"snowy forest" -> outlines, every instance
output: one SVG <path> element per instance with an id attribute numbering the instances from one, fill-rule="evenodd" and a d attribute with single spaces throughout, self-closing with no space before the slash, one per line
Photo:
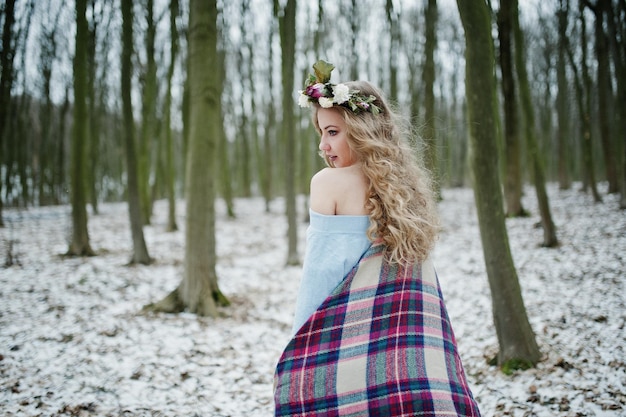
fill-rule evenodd
<path id="1" fill-rule="evenodd" d="M 8 416 L 195 416 L 271 416 L 274 364 L 288 340 L 305 242 L 310 177 L 324 166 L 309 111 L 297 107 L 297 94 L 318 58 L 334 64 L 333 82 L 364 79 L 380 87 L 413 126 L 416 150 L 434 178 L 443 229 L 433 256 L 470 384 L 484 416 L 626 416 L 626 0 L 421 0 L 304 1 L 290 0 L 117 0 L 5 0 L 0 11 L 0 409 Z"/>

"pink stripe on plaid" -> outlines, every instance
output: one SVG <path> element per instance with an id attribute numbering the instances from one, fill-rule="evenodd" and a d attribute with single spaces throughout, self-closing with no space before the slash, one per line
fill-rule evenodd
<path id="1" fill-rule="evenodd" d="M 368 404 L 366 400 L 361 402 L 353 403 L 343 406 L 338 407 L 339 414 L 343 416 L 344 415 L 356 414 L 363 415 L 358 413 L 365 413 L 368 409 Z"/>

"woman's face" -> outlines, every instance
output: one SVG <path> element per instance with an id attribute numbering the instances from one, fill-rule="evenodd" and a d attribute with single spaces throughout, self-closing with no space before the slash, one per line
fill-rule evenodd
<path id="1" fill-rule="evenodd" d="M 357 162 L 356 157 L 349 146 L 347 138 L 347 131 L 345 123 L 339 112 L 332 108 L 320 108 L 317 112 L 317 119 L 318 125 L 322 133 L 321 136 L 319 148 L 330 163 L 330 165 L 336 168 L 348 167 Z"/>

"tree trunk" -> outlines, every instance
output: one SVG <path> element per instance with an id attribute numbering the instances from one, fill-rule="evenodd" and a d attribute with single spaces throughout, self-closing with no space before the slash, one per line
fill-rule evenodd
<path id="1" fill-rule="evenodd" d="M 262 162 L 259 162 L 259 166 L 261 186 L 261 190 L 265 203 L 265 212 L 270 213 L 270 204 L 272 197 L 272 188 L 274 177 L 274 172 L 272 160 L 274 143 L 271 137 L 276 136 L 276 109 L 274 103 L 274 77 L 269 76 L 268 87 L 268 101 L 264 103 L 267 109 L 267 115 L 263 137 L 263 151 Z M 272 17 L 270 30 L 268 32 L 268 46 L 269 50 L 268 71 L 269 74 L 274 74 L 274 63 L 273 42 L 278 12 L 278 1 L 274 0 L 273 4 L 274 10 Z"/>
<path id="2" fill-rule="evenodd" d="M 529 161 L 532 167 L 533 177 L 541 219 L 544 239 L 542 245 L 545 247 L 556 247 L 558 243 L 555 226 L 553 222 L 547 193 L 545 183 L 545 176 L 543 164 L 535 134 L 535 123 L 533 106 L 525 63 L 523 36 L 519 22 L 519 13 L 517 0 L 511 0 L 512 21 L 515 45 L 515 60 L 516 68 L 520 89 L 520 95 L 525 122 L 525 132 Z"/>
<path id="3" fill-rule="evenodd" d="M 467 96 L 470 132 L 471 164 L 474 175 L 474 191 L 486 267 L 492 295 L 493 316 L 500 348 L 497 360 L 499 365 L 505 370 L 534 366 L 540 360 L 540 353 L 531 327 L 526 314 L 518 279 L 510 251 L 506 229 L 497 157 L 498 153 L 497 146 L 495 114 L 495 97 L 493 73 L 493 44 L 489 10 L 484 0 L 456 0 L 459 10 L 466 37 L 466 92 Z"/>
<path id="4" fill-rule="evenodd" d="M 172 80 L 175 68 L 178 51 L 178 32 L 176 24 L 176 19 L 179 14 L 179 7 L 178 0 L 170 0 L 170 61 L 167 74 L 167 87 L 165 99 L 164 109 L 165 157 L 165 170 L 166 192 L 168 203 L 168 220 L 167 231 L 174 231 L 178 230 L 176 219 L 175 180 L 174 154 L 171 124 L 172 88 Z"/>
<path id="5" fill-rule="evenodd" d="M 217 49 L 217 22 L 218 14 L 216 1 L 192 0 L 190 9 L 189 38 L 190 65 L 189 72 L 190 98 L 190 130 L 187 178 L 187 211 L 185 273 L 183 284 L 183 299 L 189 310 L 200 315 L 216 316 L 216 305 L 226 305 L 227 301 L 219 290 L 216 271 L 215 212 L 214 206 L 215 194 L 216 145 L 221 131 L 222 120 L 221 99 L 222 85 L 219 71 L 209 71 L 208 68 L 216 68 L 221 61 Z"/>
<path id="6" fill-rule="evenodd" d="M 235 213 L 233 195 L 233 183 L 232 179 L 233 163 L 232 165 L 229 149 L 229 143 L 223 123 L 219 123 L 219 137 L 217 138 L 218 158 L 217 168 L 220 172 L 219 179 L 222 197 L 225 203 L 228 217 L 232 219 L 236 217 Z M 220 84 L 224 84 L 226 77 L 224 64 L 220 64 L 219 72 L 220 74 Z M 219 50 L 220 57 L 219 62 L 222 63 L 225 61 L 225 52 Z"/>
<path id="7" fill-rule="evenodd" d="M 279 25 L 282 55 L 282 103 L 283 113 L 282 142 L 285 148 L 286 206 L 286 211 L 288 223 L 288 242 L 287 265 L 299 265 L 297 246 L 297 222 L 295 186 L 295 122 L 293 110 L 294 68 L 296 29 L 296 0 L 287 0 L 282 16 L 279 16 Z"/>
<path id="8" fill-rule="evenodd" d="M 437 143 L 435 119 L 435 98 L 434 94 L 435 74 L 435 68 L 434 53 L 437 45 L 436 30 L 438 13 L 436 0 L 428 0 L 428 5 L 426 10 L 425 29 L 425 59 L 422 79 L 424 87 L 424 116 L 423 137 L 425 145 L 425 161 L 433 180 L 435 195 L 441 200 L 441 193 L 440 178 L 437 167 Z"/>
<path id="9" fill-rule="evenodd" d="M 422 81 L 423 67 L 422 58 L 425 54 L 423 47 L 423 42 L 416 37 L 413 37 L 408 40 L 404 39 L 403 46 L 407 49 L 403 52 L 407 59 L 408 83 L 410 98 L 410 106 L 409 106 L 411 125 L 415 131 L 420 131 L 421 127 L 422 119 L 420 118 L 422 102 L 422 93 L 424 86 Z M 420 31 L 423 25 L 419 18 L 419 14 L 416 12 L 410 15 L 410 30 L 416 32 Z"/>
<path id="10" fill-rule="evenodd" d="M 20 203 L 22 207 L 27 207 L 31 204 L 33 194 L 32 183 L 29 179 L 30 162 L 32 158 L 33 139 L 27 135 L 31 127 L 30 113 L 32 109 L 34 100 L 32 96 L 27 96 L 20 98 L 21 103 L 16 113 L 17 127 L 13 133 L 13 141 L 18 143 L 16 144 L 17 152 L 17 159 L 20 191 L 19 191 Z M 88 140 L 84 136 L 81 140 Z M 82 165 L 86 162 L 80 161 Z M 85 182 L 81 179 L 81 183 Z"/>
<path id="11" fill-rule="evenodd" d="M 613 58 L 617 88 L 617 103 L 626 103 L 626 2 L 622 2 L 624 10 L 618 15 L 615 11 L 612 3 L 608 9 L 607 23 L 608 23 L 609 38 L 611 41 L 611 50 Z M 626 106 L 622 105 L 617 105 L 617 136 L 618 145 L 621 145 L 621 162 L 618 166 L 621 198 L 620 201 L 620 209 L 626 209 Z M 619 27 L 622 31 L 617 31 Z"/>
<path id="12" fill-rule="evenodd" d="M 55 192 L 57 204 L 65 203 L 67 202 L 65 189 L 67 182 L 65 169 L 66 163 L 66 154 L 65 150 L 66 146 L 66 136 L 67 124 L 66 120 L 71 106 L 70 101 L 70 90 L 69 85 L 65 87 L 65 97 L 59 111 L 59 117 L 58 136 L 60 141 L 60 145 L 54 158 L 55 162 L 54 167 L 54 183 L 57 184 L 57 188 Z"/>
<path id="13" fill-rule="evenodd" d="M 236 165 L 231 157 L 229 149 L 230 145 L 228 139 L 225 128 L 224 123 L 219 123 L 219 133 L 217 149 L 218 155 L 216 169 L 219 170 L 219 186 L 223 200 L 226 206 L 227 216 L 232 219 L 236 218 L 233 193 L 234 195 L 232 175 Z M 218 54 L 220 85 L 224 85 L 227 79 L 226 74 L 226 51 L 222 50 L 218 50 Z M 227 108 L 230 103 L 234 102 L 233 97 L 229 97 L 225 100 Z M 228 26 L 223 15 L 221 17 L 222 21 L 221 23 L 222 27 Z M 223 103 L 220 100 L 220 105 Z"/>
<path id="14" fill-rule="evenodd" d="M 350 30 L 349 40 L 350 42 L 349 52 L 351 56 L 349 60 L 349 68 L 350 80 L 357 80 L 359 76 L 358 74 L 359 66 L 359 59 L 360 55 L 358 50 L 357 43 L 360 35 L 361 21 L 358 11 L 358 7 L 357 0 L 351 0 L 349 10 L 345 1 L 341 3 L 347 10 L 342 10 L 342 14 L 349 20 Z M 323 10 L 323 2 L 318 0 L 318 24 L 321 20 L 321 16 L 319 12 Z M 314 36 L 318 36 L 320 31 L 319 25 Z M 320 50 L 314 48 L 317 57 Z"/>
<path id="15" fill-rule="evenodd" d="M 73 228 L 71 242 L 67 254 L 73 256 L 88 256 L 95 255 L 89 244 L 87 221 L 85 186 L 85 146 L 88 139 L 87 110 L 87 53 L 88 31 L 86 15 L 86 8 L 87 0 L 76 0 L 76 28 L 75 51 L 73 68 L 74 72 L 74 124 L 72 142 L 71 175 L 72 223 Z"/>
<path id="16" fill-rule="evenodd" d="M 248 107 L 245 103 L 246 99 L 243 99 L 242 102 L 240 122 L 237 128 L 238 135 L 238 156 L 236 159 L 238 162 L 239 186 L 237 190 L 239 195 L 245 198 L 249 198 L 252 194 L 251 190 L 252 185 L 250 165 L 251 161 L 250 130 L 249 126 Z M 242 79 L 245 75 L 241 74 Z M 231 169 L 231 167 L 227 167 L 226 169 Z"/>
<path id="17" fill-rule="evenodd" d="M 6 0 L 4 8 L 4 22 L 2 30 L 2 48 L 0 52 L 0 150 L 4 148 L 8 131 L 6 124 L 11 106 L 11 94 L 13 82 L 13 64 L 15 53 L 14 54 L 13 41 L 14 35 L 13 30 L 13 26 L 15 22 L 15 0 Z M 0 227 L 4 227 L 3 212 L 3 199 L 0 193 Z M 0 165 L 8 166 L 8 162 L 5 155 L 0 157 Z M 4 189 L 2 182 L 2 178 L 0 174 L 0 191 Z"/>
<path id="18" fill-rule="evenodd" d="M 127 170 L 127 183 L 128 204 L 132 239 L 133 243 L 133 255 L 130 262 L 132 264 L 139 263 L 148 265 L 151 261 L 144 238 L 142 226 L 143 226 L 140 203 L 137 174 L 137 158 L 135 148 L 134 121 L 131 97 L 132 86 L 131 81 L 132 70 L 133 30 L 133 19 L 132 0 L 121 0 L 122 18 L 122 44 L 121 67 L 121 89 L 124 125 L 123 132 L 126 152 Z"/>
<path id="19" fill-rule="evenodd" d="M 600 136 L 604 157 L 606 177 L 608 182 L 608 193 L 615 193 L 619 191 L 619 186 L 617 170 L 615 159 L 617 155 L 616 148 L 612 136 L 611 127 L 613 123 L 612 116 L 615 110 L 609 105 L 613 94 L 611 83 L 611 66 L 609 62 L 609 46 L 607 36 L 604 29 L 605 25 L 605 18 L 611 5 L 609 0 L 597 0 L 595 6 L 591 5 L 587 0 L 587 5 L 591 9 L 595 16 L 595 50 L 597 62 L 597 87 L 598 95 L 597 114 Z"/>
<path id="20" fill-rule="evenodd" d="M 238 166 L 238 170 L 240 186 L 238 187 L 239 195 L 245 198 L 251 197 L 252 193 L 252 174 L 251 165 L 253 166 L 250 120 L 256 114 L 251 110 L 250 103 L 253 99 L 253 94 L 251 95 L 241 95 L 237 104 L 241 106 L 241 113 L 237 130 L 239 157 L 235 159 L 239 162 Z M 244 85 L 246 79 L 253 76 L 248 74 L 249 64 L 252 60 L 251 54 L 245 57 L 244 53 L 248 46 L 246 46 L 248 26 L 246 17 L 249 12 L 249 4 L 250 0 L 242 0 L 240 4 L 241 8 L 240 11 L 242 17 L 240 23 L 241 42 L 238 49 L 237 60 L 237 64 L 239 71 L 239 77 Z"/>
<path id="21" fill-rule="evenodd" d="M 183 83 L 183 87 L 181 108 L 182 124 L 182 172 L 186 174 L 187 170 L 187 157 L 189 148 L 190 126 L 190 103 L 189 78 L 187 73 Z M 185 63 L 188 73 L 189 63 L 189 54 L 186 54 L 186 59 Z M 183 189 L 186 189 L 186 179 L 184 174 L 182 177 Z M 186 37 L 188 44 L 188 33 Z"/>
<path id="22" fill-rule="evenodd" d="M 48 16 L 42 19 L 39 40 L 39 67 L 41 74 L 42 95 L 40 100 L 41 104 L 38 109 L 39 115 L 39 129 L 34 129 L 33 140 L 31 169 L 33 177 L 32 181 L 37 190 L 38 204 L 41 206 L 53 203 L 52 191 L 54 187 L 51 174 L 55 163 L 52 158 L 59 143 L 54 133 L 55 107 L 51 96 L 53 84 L 52 78 L 55 62 L 57 58 L 57 33 L 59 29 L 59 18 L 62 10 L 60 7 L 53 16 Z"/>
<path id="23" fill-rule="evenodd" d="M 29 175 L 33 144 L 31 139 L 33 124 L 31 118 L 34 100 L 32 96 L 23 94 L 19 96 L 9 97 L 3 128 L 4 141 L 8 142 L 8 164 L 5 171 L 5 197 L 12 200 L 13 204 L 25 207 L 32 201 L 31 181 Z M 13 62 L 14 56 L 20 56 L 19 68 L 26 68 L 25 57 L 28 53 L 27 47 L 34 7 L 28 7 L 19 27 L 11 35 L 11 43 L 8 47 L 8 53 L 13 55 L 9 58 L 10 85 L 9 90 L 1 93 L 10 95 L 14 82 L 20 79 L 21 85 L 17 88 L 21 91 L 30 91 L 26 77 L 18 77 Z M 9 88 L 6 84 L 3 88 Z"/>
<path id="24" fill-rule="evenodd" d="M 139 143 L 137 179 L 138 177 L 138 190 L 140 199 L 141 217 L 142 224 L 150 224 L 152 211 L 152 201 L 150 194 L 151 152 L 156 136 L 156 101 L 158 96 L 157 91 L 157 71 L 155 57 L 155 49 L 156 27 L 154 16 L 154 0 L 146 0 L 145 50 L 146 58 L 142 96 L 142 110 L 141 133 Z"/>
<path id="25" fill-rule="evenodd" d="M 570 47 L 568 47 L 568 55 L 572 71 L 578 81 L 576 84 L 577 90 L 577 98 L 581 122 L 582 134 L 582 144 L 581 151 L 582 155 L 583 183 L 583 190 L 586 190 L 587 186 L 591 187 L 592 194 L 595 202 L 601 202 L 602 200 L 597 188 L 594 165 L 591 120 L 591 105 L 592 85 L 587 64 L 587 39 L 586 22 L 584 18 L 584 0 L 579 0 L 579 20 L 581 27 L 580 33 L 582 57 L 579 63 L 574 61 L 573 55 Z M 582 70 L 582 75 L 578 77 L 578 67 L 580 66 Z"/>
<path id="26" fill-rule="evenodd" d="M 389 93 L 388 95 L 390 100 L 394 101 L 398 100 L 397 72 L 398 66 L 398 55 L 400 40 L 399 17 L 399 13 L 395 12 L 392 0 L 386 0 L 386 14 L 390 37 L 389 58 Z"/>
<path id="27" fill-rule="evenodd" d="M 99 157 L 100 129 L 101 127 L 99 123 L 100 117 L 97 107 L 99 102 L 96 93 L 97 44 L 97 24 L 96 7 L 95 2 L 91 2 L 92 13 L 92 25 L 89 29 L 88 70 L 88 85 L 89 125 L 90 139 L 88 145 L 88 157 L 89 163 L 87 176 L 88 180 L 89 201 L 95 214 L 98 214 L 98 200 L 97 181 Z"/>
<path id="28" fill-rule="evenodd" d="M 571 182 L 569 166 L 570 153 L 569 148 L 571 145 L 569 134 L 568 82 L 566 72 L 567 27 L 569 10 L 569 0 L 559 0 L 559 7 L 556 13 L 558 24 L 558 55 L 556 73 L 557 71 L 557 87 L 558 89 L 556 102 L 558 127 L 557 133 L 558 153 L 558 171 L 559 189 L 564 190 L 571 188 Z"/>
<path id="29" fill-rule="evenodd" d="M 39 109 L 39 120 L 40 124 L 39 135 L 35 134 L 33 150 L 33 183 L 37 186 L 38 204 L 41 206 L 48 204 L 46 197 L 46 173 L 48 169 L 49 161 L 48 157 L 53 147 L 51 143 L 53 139 L 51 126 L 53 118 L 53 103 L 50 95 L 51 91 L 51 80 L 54 61 L 56 57 L 55 36 L 55 24 L 52 28 L 48 28 L 43 25 L 42 29 L 40 47 L 40 68 L 42 76 L 42 105 Z"/>
<path id="30" fill-rule="evenodd" d="M 522 179 L 521 150 L 518 126 L 518 111 L 514 77 L 511 35 L 512 31 L 512 13 L 510 0 L 501 0 L 500 9 L 497 15 L 497 19 L 499 39 L 499 60 L 502 76 L 502 88 L 504 115 L 505 161 L 505 183 L 504 190 L 506 206 L 506 216 L 515 217 L 528 215 L 523 207 L 521 199 L 522 195 Z"/>
<path id="31" fill-rule="evenodd" d="M 253 147 L 252 161 L 253 161 L 253 174 L 257 188 L 261 187 L 263 180 L 263 175 L 261 174 L 263 165 L 262 154 L 262 139 L 258 132 L 259 124 L 259 118 L 262 112 L 258 112 L 257 107 L 265 108 L 265 107 L 261 99 L 261 95 L 260 91 L 255 84 L 254 72 L 255 58 L 256 54 L 254 44 L 251 42 L 247 45 L 249 58 L 248 63 L 248 81 L 251 91 L 251 113 L 253 118 L 251 125 L 251 136 Z"/>
<path id="32" fill-rule="evenodd" d="M 228 301 L 219 290 L 216 269 L 215 210 L 215 189 L 216 157 L 222 120 L 221 113 L 221 97 L 222 87 L 219 71 L 211 70 L 220 66 L 217 48 L 217 0 L 191 0 L 189 14 L 189 66 L 188 71 L 189 93 L 189 142 L 185 193 L 187 202 L 186 209 L 184 274 L 182 284 L 159 303 L 145 307 L 151 310 L 174 312 L 179 312 L 186 308 L 190 312 L 202 316 L 217 317 L 217 305 L 227 305 Z"/>

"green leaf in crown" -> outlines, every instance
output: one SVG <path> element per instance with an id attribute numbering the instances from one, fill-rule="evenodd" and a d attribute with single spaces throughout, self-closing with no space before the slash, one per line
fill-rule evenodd
<path id="1" fill-rule="evenodd" d="M 318 60 L 313 66 L 316 78 L 316 82 L 325 84 L 329 82 L 331 77 L 331 73 L 335 66 L 322 60 Z"/>

